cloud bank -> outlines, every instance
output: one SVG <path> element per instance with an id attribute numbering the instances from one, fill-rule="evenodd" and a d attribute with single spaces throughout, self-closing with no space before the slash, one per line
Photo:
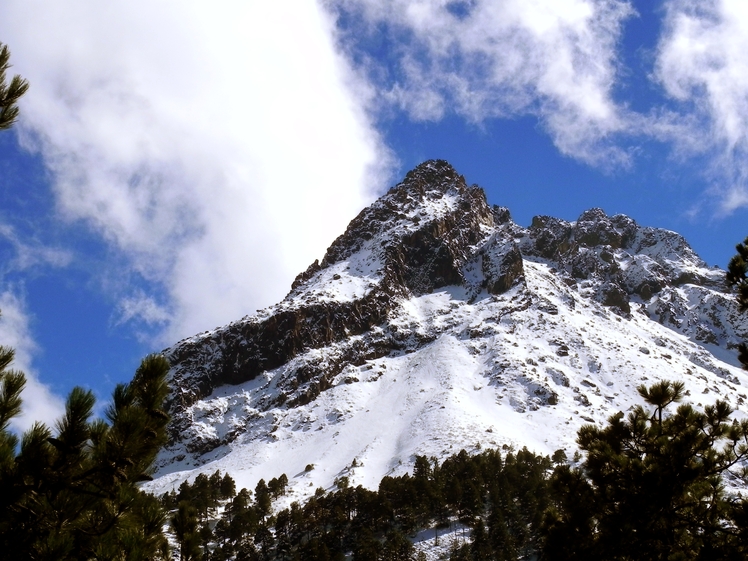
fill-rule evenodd
<path id="1" fill-rule="evenodd" d="M 135 289 L 112 281 L 124 319 L 138 319 L 159 327 L 163 343 L 227 322 L 284 297 L 295 274 L 305 269 L 373 196 L 389 172 L 389 156 L 365 111 L 369 93 L 334 47 L 332 20 L 314 2 L 171 2 L 75 0 L 64 4 L 30 0 L 8 0 L 0 5 L 0 35 L 12 48 L 14 69 L 33 84 L 23 101 L 21 131 L 29 146 L 40 151 L 52 174 L 59 213 L 69 221 L 83 221 L 112 246 L 143 282 Z"/>
<path id="2" fill-rule="evenodd" d="M 671 139 L 687 154 L 695 153 L 708 154 L 711 158 L 711 178 L 717 186 L 713 191 L 718 197 L 722 211 L 729 212 L 748 205 L 748 57 L 748 4 L 739 0 L 713 0 L 709 1 L 671 0 L 665 3 L 664 29 L 658 48 L 655 76 L 668 95 L 677 102 L 675 117 L 679 123 L 680 133 Z"/>
<path id="3" fill-rule="evenodd" d="M 748 5 L 740 0 L 667 0 L 657 14 L 663 17 L 660 35 L 655 45 L 642 45 L 651 51 L 651 75 L 644 77 L 653 86 L 651 106 L 638 112 L 630 109 L 625 83 L 631 70 L 623 64 L 622 40 L 626 22 L 639 16 L 632 2 L 621 0 L 418 0 L 327 0 L 326 4 L 338 15 L 343 34 L 341 44 L 367 71 L 372 82 L 382 91 L 381 101 L 405 111 L 415 120 L 440 120 L 450 111 L 478 124 L 490 119 L 534 115 L 562 153 L 601 168 L 628 167 L 642 140 L 659 140 L 671 148 L 679 164 L 696 155 L 708 164 L 694 171 L 712 184 L 707 190 L 710 206 L 726 213 L 748 205 L 748 32 Z"/>
<path id="4" fill-rule="evenodd" d="M 380 0 L 332 0 L 328 3 L 341 17 L 359 20 L 343 42 L 352 51 L 360 44 L 361 27 L 367 28 L 370 39 L 385 34 L 389 61 L 372 62 L 371 75 L 387 92 L 389 100 L 407 111 L 414 119 L 437 120 L 451 110 L 476 123 L 490 118 L 536 115 L 561 152 L 593 164 L 626 163 L 629 155 L 614 142 L 618 135 L 630 132 L 636 124 L 636 117 L 615 101 L 613 96 L 620 65 L 617 49 L 624 22 L 635 13 L 629 2 L 617 0 L 507 0 L 500 2 L 485 0 L 444 1 Z"/>

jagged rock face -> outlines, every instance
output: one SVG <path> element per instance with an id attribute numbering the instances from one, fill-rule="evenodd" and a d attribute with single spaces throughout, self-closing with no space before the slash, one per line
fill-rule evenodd
<path id="1" fill-rule="evenodd" d="M 364 210 L 352 221 L 343 235 L 333 242 L 321 264 L 315 263 L 295 280 L 291 288 L 296 289 L 320 270 L 345 260 L 365 248 L 376 252 L 382 262 L 386 289 L 391 293 L 425 294 L 443 286 L 465 283 L 460 267 L 470 255 L 472 247 L 485 237 L 485 232 L 494 226 L 494 216 L 481 189 L 467 187 L 464 180 L 447 162 L 435 161 L 422 165 L 408 173 L 403 182 L 391 189 L 386 195 Z"/>
<path id="2" fill-rule="evenodd" d="M 235 384 L 254 379 L 261 372 L 277 368 L 302 352 L 368 332 L 384 322 L 397 297 L 411 294 L 420 295 L 444 286 L 466 284 L 462 266 L 494 226 L 494 215 L 481 189 L 468 186 L 447 162 L 435 161 L 424 164 L 408 173 L 405 179 L 353 220 L 345 233 L 332 244 L 321 263 L 316 262 L 297 277 L 286 300 L 268 312 L 232 324 L 221 330 L 184 341 L 166 352 L 174 367 L 175 390 L 171 407 L 176 418 L 179 410 L 223 384 Z M 521 258 L 515 249 L 495 264 L 487 257 L 485 285 L 493 292 L 507 290 L 521 275 Z M 334 273 L 329 280 L 362 282 L 366 286 L 353 297 L 308 294 L 308 285 L 316 283 L 335 266 L 344 263 L 348 270 Z M 288 383 L 294 391 L 314 379 L 315 387 L 305 389 L 313 394 L 326 388 L 326 376 L 336 373 L 335 366 L 327 365 L 324 370 L 310 366 Z M 366 356 L 374 356 L 400 347 L 396 337 L 385 344 L 373 344 Z M 365 269 L 351 272 L 348 260 L 363 253 L 369 256 Z M 305 399 L 303 392 L 294 397 Z"/>
<path id="3" fill-rule="evenodd" d="M 625 314 L 630 313 L 632 300 L 646 302 L 651 311 L 656 309 L 659 322 L 676 324 L 668 317 L 671 306 L 664 303 L 678 301 L 682 296 L 673 290 L 685 284 L 719 289 L 723 287 L 723 273 L 718 270 L 710 270 L 681 236 L 676 233 L 660 229 L 641 227 L 629 217 L 622 215 L 608 217 L 601 208 L 586 211 L 573 223 L 547 216 L 535 217 L 528 231 L 528 238 L 521 245 L 522 252 L 529 256 L 539 256 L 552 262 L 563 272 L 582 285 L 591 283 L 596 284 L 593 297 L 602 304 L 616 309 Z M 659 297 L 653 301 L 653 296 L 663 292 Z"/>
<path id="4" fill-rule="evenodd" d="M 281 303 L 222 328 L 184 340 L 165 352 L 172 365 L 171 450 L 176 451 L 163 465 L 190 453 L 195 461 L 212 450 L 248 436 L 272 439 L 276 418 L 304 408 L 332 388 L 377 380 L 379 364 L 390 357 L 416 355 L 445 338 L 467 341 L 469 351 L 491 366 L 484 374 L 489 385 L 521 384 L 523 394 L 510 403 L 517 412 L 555 406 L 566 399 L 586 407 L 596 399 L 574 386 L 574 367 L 587 376 L 585 385 L 601 397 L 600 382 L 590 380 L 627 368 L 625 356 L 612 371 L 587 351 L 586 328 L 564 341 L 552 335 L 553 360 L 566 361 L 569 367 L 526 361 L 512 361 L 483 341 L 491 339 L 503 345 L 528 325 L 534 326 L 533 337 L 565 314 L 599 316 L 612 325 L 651 320 L 698 343 L 730 349 L 748 337 L 748 326 L 722 285 L 723 271 L 707 268 L 681 236 L 673 232 L 640 226 L 626 215 L 608 216 L 600 209 L 587 210 L 574 223 L 546 216 L 535 217 L 528 229 L 515 224 L 506 208 L 488 206 L 483 190 L 471 186 L 445 161 L 428 161 L 408 173 L 403 181 L 356 217 L 322 258 L 297 277 L 288 296 Z M 252 396 L 248 411 L 221 431 L 197 429 L 195 406 L 226 384 L 243 384 L 255 380 L 263 384 Z M 736 381 L 735 376 L 695 350 L 681 351 L 686 360 L 725 380 Z M 424 302 L 429 302 L 428 317 L 423 317 Z M 604 397 L 615 404 L 615 396 Z"/>

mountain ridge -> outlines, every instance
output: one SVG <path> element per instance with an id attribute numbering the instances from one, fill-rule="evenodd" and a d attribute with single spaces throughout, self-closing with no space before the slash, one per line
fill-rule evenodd
<path id="1" fill-rule="evenodd" d="M 608 216 L 600 209 L 589 209 L 573 222 L 546 216 L 535 217 L 527 229 L 514 223 L 507 208 L 488 205 L 482 189 L 469 185 L 447 162 L 436 160 L 419 165 L 385 195 L 362 211 L 332 244 L 322 259 L 297 276 L 288 295 L 279 304 L 226 326 L 183 340 L 164 352 L 172 364 L 171 443 L 161 455 L 154 489 L 163 489 L 203 469 L 223 467 L 256 479 L 295 470 L 290 486 L 302 495 L 307 482 L 328 485 L 343 472 L 371 486 L 384 474 L 406 469 L 415 454 L 443 456 L 459 443 L 467 447 L 529 444 L 541 450 L 572 446 L 577 427 L 584 422 L 599 422 L 634 403 L 637 385 L 652 379 L 686 377 L 689 391 L 725 397 L 744 415 L 746 377 L 729 353 L 748 336 L 748 325 L 725 287 L 723 270 L 708 268 L 678 233 L 641 226 L 625 215 Z M 322 469 L 304 472 L 305 464 L 319 464 Z"/>

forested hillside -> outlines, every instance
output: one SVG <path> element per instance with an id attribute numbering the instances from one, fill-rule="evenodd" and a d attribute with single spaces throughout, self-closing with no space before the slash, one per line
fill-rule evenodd
<path id="1" fill-rule="evenodd" d="M 744 466 L 748 451 L 748 421 L 732 421 L 732 409 L 722 400 L 700 411 L 687 404 L 674 406 L 683 399 L 683 384 L 666 382 L 638 389 L 645 403 L 627 415 L 613 415 L 604 429 L 586 424 L 577 437 L 585 459 L 568 463 L 565 451 L 559 449 L 551 458 L 523 450 L 488 450 L 470 456 L 463 450 L 440 463 L 436 458 L 416 457 L 413 474 L 384 478 L 376 491 L 350 486 L 347 476 L 336 479 L 335 489 L 318 489 L 309 500 L 274 510 L 272 503 L 284 494 L 287 481 L 285 474 L 234 495 L 234 483 L 228 474 L 199 475 L 192 484 L 183 483 L 177 492 L 165 493 L 161 503 L 172 512 L 171 525 L 182 559 L 399 561 L 444 558 L 455 560 L 513 560 L 534 558 L 553 560 L 606 559 L 736 559 L 748 555 L 748 501 L 734 490 L 748 483 Z"/>

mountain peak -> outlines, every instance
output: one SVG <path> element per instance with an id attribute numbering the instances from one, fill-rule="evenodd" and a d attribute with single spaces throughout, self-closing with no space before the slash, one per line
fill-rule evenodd
<path id="1" fill-rule="evenodd" d="M 337 238 L 328 249 L 321 263 L 315 262 L 294 281 L 292 288 L 296 289 L 319 271 L 347 259 L 365 247 L 378 254 L 383 266 L 395 267 L 408 289 L 417 291 L 429 289 L 443 281 L 438 278 L 446 275 L 444 282 L 458 281 L 456 272 L 446 270 L 460 265 L 437 265 L 440 271 L 424 270 L 425 261 L 438 258 L 444 252 L 448 253 L 453 261 L 459 261 L 467 250 L 465 246 L 476 242 L 484 230 L 493 226 L 494 216 L 482 189 L 467 186 L 465 181 L 447 161 L 430 159 L 407 173 L 405 178 L 351 221 L 344 234 Z M 430 288 L 409 285 L 407 278 L 414 276 L 407 271 L 417 267 L 424 274 L 436 274 L 434 281 L 427 283 Z M 405 248 L 407 255 L 394 255 L 399 248 Z"/>
<path id="2" fill-rule="evenodd" d="M 457 173 L 450 163 L 444 160 L 435 159 L 423 162 L 408 172 L 406 174 L 402 182 L 392 189 L 397 189 L 403 187 L 427 191 L 446 192 L 448 189 L 453 188 L 457 185 L 464 187 L 465 183 L 464 177 Z"/>
<path id="3" fill-rule="evenodd" d="M 171 443 L 160 459 L 161 475 L 214 462 L 223 470 L 235 452 L 255 479 L 274 477 L 287 470 L 302 474 L 307 463 L 323 464 L 313 482 L 326 485 L 343 472 L 354 480 L 375 486 L 381 476 L 407 466 L 415 454 L 443 457 L 453 445 L 469 448 L 484 441 L 490 445 L 572 446 L 576 427 L 627 408 L 638 399 L 635 388 L 646 380 L 684 376 L 694 394 L 729 394 L 739 407 L 747 397 L 737 391 L 748 379 L 740 370 L 720 360 L 748 336 L 748 323 L 724 288 L 722 271 L 707 268 L 679 234 L 639 225 L 629 217 L 591 208 L 573 222 L 547 216 L 535 217 L 528 229 L 515 224 L 505 208 L 489 206 L 482 189 L 470 186 L 446 161 L 434 160 L 418 165 L 398 184 L 355 217 L 322 259 L 298 276 L 286 298 L 273 307 L 216 330 L 184 340 L 165 352 L 172 365 Z M 350 466 L 353 458 L 371 465 L 358 479 Z"/>

